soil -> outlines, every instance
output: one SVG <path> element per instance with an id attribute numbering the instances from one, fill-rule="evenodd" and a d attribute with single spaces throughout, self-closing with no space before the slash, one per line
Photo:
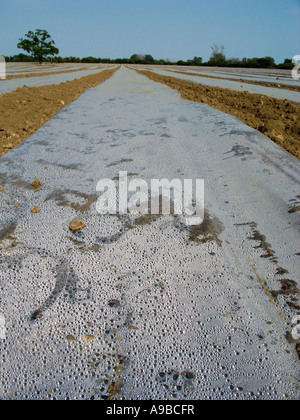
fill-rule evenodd
<path id="1" fill-rule="evenodd" d="M 71 231 L 76 232 L 84 229 L 86 226 L 83 220 L 77 220 L 73 221 L 70 225 L 70 227 L 69 225 Z"/>
<path id="2" fill-rule="evenodd" d="M 24 87 L 0 96 L 0 157 L 17 147 L 33 134 L 46 123 L 53 118 L 55 114 L 77 99 L 88 89 L 97 86 L 113 76 L 118 67 L 113 69 L 105 70 L 100 73 L 56 85 L 37 87 Z"/>
<path id="3" fill-rule="evenodd" d="M 153 81 L 164 84 L 178 91 L 185 100 L 202 103 L 226 113 L 235 116 L 247 125 L 259 131 L 268 137 L 285 150 L 300 159 L 300 105 L 290 101 L 271 98 L 265 95 L 256 94 L 252 94 L 248 92 L 239 92 L 224 88 L 203 86 L 199 84 L 178 79 L 174 77 L 158 75 L 150 71 L 144 71 L 136 70 L 138 73 L 147 77 Z"/>
<path id="4" fill-rule="evenodd" d="M 179 71 L 169 70 L 167 71 L 171 71 L 176 74 L 177 73 L 186 75 L 202 77 L 221 80 L 226 80 L 244 83 L 245 84 L 257 85 L 265 87 L 269 87 L 274 88 L 300 92 L 300 86 L 285 85 L 278 83 L 280 82 L 276 83 L 262 82 L 242 79 L 236 79 L 214 76 L 205 75 L 200 72 L 199 73 L 199 74 L 195 73 L 185 72 Z"/>
<path id="5" fill-rule="evenodd" d="M 271 98 L 265 95 L 253 94 L 246 92 L 239 92 L 228 89 L 200 85 L 196 83 L 180 80 L 175 77 L 158 75 L 149 71 L 143 71 L 135 70 L 139 73 L 156 82 L 165 84 L 181 93 L 182 97 L 187 100 L 206 104 L 223 112 L 233 115 L 249 126 L 261 132 L 287 151 L 300 159 L 300 106 L 290 101 Z M 84 77 L 80 79 L 56 85 L 29 88 L 25 86 L 14 91 L 0 96 L 0 157 L 4 155 L 22 143 L 55 115 L 59 111 L 75 100 L 88 89 L 96 86 L 108 79 L 114 74 L 117 68 L 105 70 L 100 73 Z"/>

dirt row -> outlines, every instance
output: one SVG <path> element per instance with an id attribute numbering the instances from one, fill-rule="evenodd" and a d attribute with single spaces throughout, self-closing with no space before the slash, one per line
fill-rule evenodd
<path id="1" fill-rule="evenodd" d="M 56 85 L 37 87 L 26 87 L 20 88 L 10 93 L 4 94 L 0 96 L 0 157 L 4 155 L 22 143 L 33 134 L 42 126 L 54 117 L 57 112 L 76 100 L 82 94 L 88 89 L 97 86 L 113 76 L 117 68 L 106 70 L 99 73 Z"/>
<path id="2" fill-rule="evenodd" d="M 226 113 L 235 116 L 247 125 L 259 131 L 272 140 L 285 150 L 300 159 L 300 105 L 287 100 L 281 100 L 258 94 L 252 94 L 248 92 L 240 92 L 218 87 L 210 87 L 178 79 L 175 77 L 158 75 L 150 71 L 144 71 L 136 70 L 138 73 L 147 77 L 152 81 L 164 84 L 177 91 L 181 94 L 183 98 L 190 101 L 202 103 Z"/>
<path id="3" fill-rule="evenodd" d="M 264 95 L 253 94 L 215 87 L 209 87 L 167 76 L 162 76 L 149 71 L 135 70 L 139 73 L 156 82 L 162 83 L 180 92 L 184 99 L 205 104 L 236 117 L 249 126 L 261 132 L 287 151 L 300 159 L 300 105 L 284 100 L 274 99 Z M 80 79 L 56 85 L 29 88 L 25 86 L 14 91 L 0 96 L 0 157 L 4 155 L 22 143 L 55 115 L 59 111 L 75 100 L 89 88 L 97 86 L 112 76 L 118 68 L 105 70 L 100 73 L 84 77 Z"/>

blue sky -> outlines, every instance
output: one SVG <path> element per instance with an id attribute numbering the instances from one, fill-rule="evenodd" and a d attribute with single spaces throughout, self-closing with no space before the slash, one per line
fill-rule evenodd
<path id="1" fill-rule="evenodd" d="M 151 54 L 156 58 L 168 58 L 172 60 L 185 59 L 202 56 L 204 60 L 209 60 L 212 44 L 224 44 L 227 57 L 255 57 L 273 56 L 277 63 L 300 53 L 300 0 L 0 0 L 0 55 L 13 55 L 22 52 L 16 48 L 18 41 L 28 30 L 47 29 L 55 41 L 61 56 L 76 56 L 81 57 L 90 56 L 115 58 L 128 57 L 135 53 Z"/>

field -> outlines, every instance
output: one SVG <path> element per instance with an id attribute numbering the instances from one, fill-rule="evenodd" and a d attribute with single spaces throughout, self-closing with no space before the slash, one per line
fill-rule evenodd
<path id="1" fill-rule="evenodd" d="M 299 394 L 299 266 L 299 220 L 300 198 L 299 183 L 300 87 L 288 71 L 167 66 L 112 66 L 105 65 L 8 63 L 7 80 L 0 80 L 0 337 L 1 399 L 164 399 L 178 400 L 215 399 L 299 399 Z M 152 179 L 205 180 L 205 216 L 202 224 L 190 226 L 172 210 L 169 214 L 99 214 L 97 183 L 104 179 L 119 182 L 120 172 L 127 173 L 129 181 L 142 180 L 150 184 Z M 78 231 L 71 228 L 74 221 L 82 223 Z"/>

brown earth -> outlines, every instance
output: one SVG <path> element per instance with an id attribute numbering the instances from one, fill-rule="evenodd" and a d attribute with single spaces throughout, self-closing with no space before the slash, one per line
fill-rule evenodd
<path id="1" fill-rule="evenodd" d="M 5 80 L 20 79 L 24 78 L 39 77 L 47 76 L 52 75 L 57 75 L 67 73 L 74 73 L 80 71 L 90 70 L 90 68 L 88 67 L 83 67 L 78 69 L 64 70 L 53 72 L 33 73 L 21 74 L 9 76 L 6 76 L 6 79 L 0 79 L 0 82 L 5 82 Z M 99 66 L 94 69 L 103 69 L 103 67 Z"/>
<path id="2" fill-rule="evenodd" d="M 156 82 L 163 83 L 179 91 L 184 99 L 197 102 L 204 103 L 223 112 L 233 115 L 249 126 L 260 131 L 293 155 L 300 159 L 300 105 L 289 101 L 270 98 L 268 96 L 234 91 L 227 89 L 215 87 L 208 87 L 191 82 L 180 80 L 174 77 L 157 75 L 149 71 L 136 71 Z M 4 155 L 19 145 L 34 133 L 60 110 L 75 100 L 88 89 L 98 85 L 111 77 L 117 69 L 107 69 L 98 74 L 84 77 L 80 79 L 58 85 L 28 88 L 24 87 L 0 96 L 0 157 Z"/>
<path id="3" fill-rule="evenodd" d="M 26 87 L 20 88 L 10 93 L 4 94 L 0 96 L 0 157 L 4 155 L 21 144 L 47 122 L 52 119 L 57 112 L 76 100 L 83 93 L 88 89 L 99 85 L 111 77 L 118 68 L 103 71 L 94 75 L 90 75 L 76 80 L 63 83 L 59 85 L 55 85 L 38 87 Z"/>
<path id="4" fill-rule="evenodd" d="M 300 105 L 287 100 L 281 100 L 258 94 L 252 94 L 248 92 L 239 92 L 224 88 L 204 86 L 193 82 L 184 81 L 170 76 L 164 76 L 156 74 L 150 71 L 144 71 L 136 70 L 138 73 L 147 77 L 153 81 L 164 84 L 177 91 L 181 94 L 183 98 L 190 101 L 202 103 L 236 117 L 249 126 L 261 132 L 291 154 L 300 159 Z"/>
<path id="5" fill-rule="evenodd" d="M 241 79 L 236 79 L 221 77 L 211 75 L 205 75 L 200 72 L 199 73 L 199 74 L 195 73 L 185 72 L 179 71 L 169 70 L 167 71 L 171 71 L 176 74 L 177 73 L 186 75 L 202 77 L 220 80 L 227 80 L 236 82 L 240 82 L 246 84 L 257 85 L 265 87 L 269 87 L 274 88 L 300 92 L 300 86 L 282 85 L 284 84 L 276 83 L 263 82 Z"/>

